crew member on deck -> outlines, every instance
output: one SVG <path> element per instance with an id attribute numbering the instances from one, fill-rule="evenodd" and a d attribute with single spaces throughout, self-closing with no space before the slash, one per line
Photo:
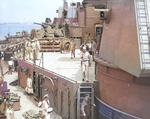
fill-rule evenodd
<path id="1" fill-rule="evenodd" d="M 35 37 L 32 41 L 31 45 L 32 49 L 33 60 L 35 58 L 36 61 L 39 55 L 40 47 L 40 46 L 39 42 Z M 34 55 L 35 55 L 35 56 L 34 57 Z"/>
<path id="2" fill-rule="evenodd" d="M 30 77 L 30 73 L 27 80 L 27 88 L 26 86 L 25 91 L 29 94 L 33 94 L 32 79 Z"/>
<path id="3" fill-rule="evenodd" d="M 8 61 L 9 69 L 8 74 L 12 74 L 13 65 L 14 65 L 13 61 L 13 57 L 9 58 L 12 60 Z"/>
<path id="4" fill-rule="evenodd" d="M 31 54 L 32 50 L 31 47 L 31 43 L 29 39 L 30 38 L 28 38 L 25 44 L 26 56 L 26 60 L 31 59 Z"/>
<path id="5" fill-rule="evenodd" d="M 97 43 L 96 44 L 96 39 L 94 39 L 93 38 L 91 47 L 92 49 L 92 58 L 94 62 L 94 55 L 96 51 Z"/>
<path id="6" fill-rule="evenodd" d="M 7 108 L 6 115 L 7 119 L 14 119 L 14 114 L 13 103 L 11 101 L 9 104 L 8 110 Z"/>
<path id="7" fill-rule="evenodd" d="M 73 38 L 72 40 L 70 49 L 71 51 L 71 60 L 73 55 L 74 58 L 75 56 L 75 52 L 76 44 Z"/>
<path id="8" fill-rule="evenodd" d="M 18 70 L 18 60 L 16 56 L 14 59 L 14 72 L 17 72 Z"/>
<path id="9" fill-rule="evenodd" d="M 82 68 L 83 78 L 82 80 L 84 81 L 85 79 L 88 83 L 89 79 L 89 68 L 91 65 L 91 57 L 89 53 L 89 52 L 86 51 L 86 47 L 84 46 L 82 50 L 82 54 L 81 52 L 80 57 L 82 63 L 81 68 Z"/>
<path id="10" fill-rule="evenodd" d="M 86 95 L 85 99 L 82 101 L 81 106 L 81 111 L 84 117 L 85 115 L 86 117 L 85 108 L 87 105 L 90 99 L 90 96 L 88 95 Z"/>
<path id="11" fill-rule="evenodd" d="M 84 41 L 86 44 L 88 40 L 88 36 L 89 36 L 87 32 L 85 34 Z"/>
<path id="12" fill-rule="evenodd" d="M 48 94 L 47 93 L 44 97 L 44 100 L 42 102 L 42 116 L 47 116 L 47 112 L 50 106 L 50 103 L 48 98 L 49 98 Z"/>
<path id="13" fill-rule="evenodd" d="M 35 39 L 36 49 L 35 54 L 36 54 L 35 58 L 38 59 L 39 59 L 40 46 L 40 44 L 38 40 L 39 39 L 33 38 Z"/>

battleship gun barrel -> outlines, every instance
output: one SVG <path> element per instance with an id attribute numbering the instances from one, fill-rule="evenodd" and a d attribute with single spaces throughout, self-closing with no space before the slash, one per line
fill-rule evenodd
<path id="1" fill-rule="evenodd" d="M 45 25 L 43 24 L 34 22 L 34 24 L 41 25 Z"/>
<path id="2" fill-rule="evenodd" d="M 40 24 L 42 23 L 38 23 L 34 22 L 34 24 L 41 25 L 44 29 L 47 28 L 48 24 L 47 26 L 45 23 Z"/>

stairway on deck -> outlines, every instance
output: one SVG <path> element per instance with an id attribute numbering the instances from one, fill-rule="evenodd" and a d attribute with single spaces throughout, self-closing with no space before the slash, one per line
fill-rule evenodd
<path id="1" fill-rule="evenodd" d="M 94 91 L 93 84 L 87 83 L 82 83 L 84 84 L 80 84 L 78 89 L 77 100 L 77 118 L 80 119 L 90 119 L 88 118 L 93 119 L 94 119 L 94 110 L 92 105 L 91 104 L 94 104 Z M 88 94 L 90 98 L 89 103 L 89 105 L 87 105 L 88 107 L 88 112 L 89 112 L 86 116 L 85 118 L 82 113 L 81 108 L 82 103 L 85 98 L 87 94 Z M 85 113 L 87 110 L 87 109 L 84 110 L 86 110 Z"/>
<path id="2" fill-rule="evenodd" d="M 135 5 L 137 6 L 135 6 L 137 25 L 137 30 L 139 42 L 139 50 L 141 58 L 141 68 L 142 70 L 141 77 L 146 76 L 148 76 L 150 72 L 150 50 L 149 43 L 150 45 L 149 29 L 149 20 L 148 9 L 146 0 L 135 0 Z"/>

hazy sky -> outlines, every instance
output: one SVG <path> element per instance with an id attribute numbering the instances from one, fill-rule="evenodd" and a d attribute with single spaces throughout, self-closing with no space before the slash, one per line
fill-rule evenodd
<path id="1" fill-rule="evenodd" d="M 59 6 L 63 5 L 63 0 L 0 0 L 0 22 L 44 22 L 46 17 L 52 18 L 51 19 L 52 21 L 54 17 L 58 17 L 56 10 L 57 10 Z M 81 2 L 84 0 L 67 0 L 69 3 L 73 1 L 74 2 Z M 146 0 L 148 1 L 149 13 L 150 15 L 150 0 Z"/>
<path id="2" fill-rule="evenodd" d="M 54 17 L 58 17 L 56 11 L 58 8 L 58 7 L 63 5 L 63 0 L 0 0 L 0 22 L 44 22 L 46 17 L 52 18 L 51 19 L 52 21 Z M 73 1 L 74 2 L 81 2 L 84 0 L 67 0 L 68 4 L 69 3 Z"/>

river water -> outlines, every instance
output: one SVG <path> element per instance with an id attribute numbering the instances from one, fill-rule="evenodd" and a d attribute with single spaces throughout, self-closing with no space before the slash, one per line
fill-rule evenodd
<path id="1" fill-rule="evenodd" d="M 16 32 L 22 32 L 24 30 L 28 32 L 29 34 L 31 30 L 34 29 L 39 29 L 42 27 L 39 25 L 37 25 L 33 23 L 0 23 L 0 40 L 4 40 L 6 38 L 3 36 L 7 36 L 8 32 L 10 35 L 16 35 Z"/>

